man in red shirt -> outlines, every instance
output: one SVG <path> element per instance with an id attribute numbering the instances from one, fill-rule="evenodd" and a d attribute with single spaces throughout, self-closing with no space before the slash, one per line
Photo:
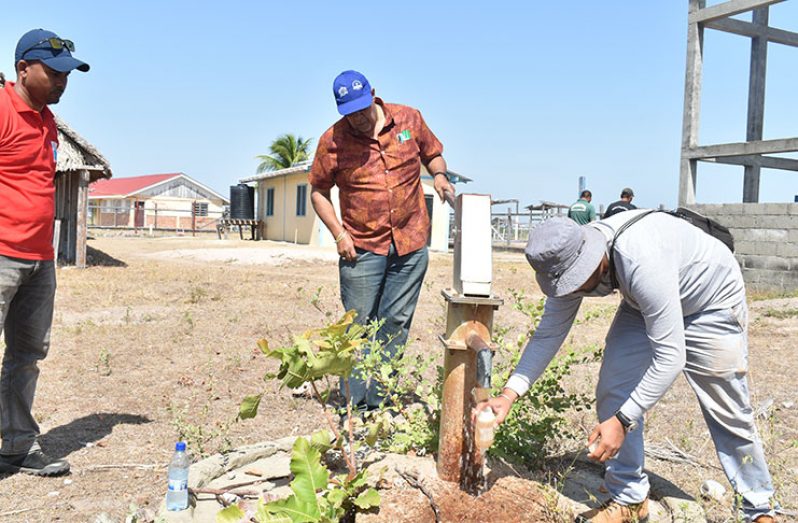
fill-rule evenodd
<path id="1" fill-rule="evenodd" d="M 16 82 L 10 82 L 0 90 L 0 328 L 3 332 L 6 344 L 0 375 L 0 472 L 23 472 L 43 476 L 63 474 L 69 472 L 69 463 L 45 455 L 38 444 L 39 428 L 31 412 L 39 371 L 37 362 L 47 356 L 56 285 L 53 247 L 54 187 L 58 142 L 56 124 L 47 105 L 58 103 L 67 85 L 67 78 L 72 70 L 89 71 L 89 65 L 72 57 L 73 43 L 43 29 L 34 29 L 22 36 L 17 45 L 15 54 Z"/>
<path id="2" fill-rule="evenodd" d="M 339 268 L 342 301 L 346 310 L 357 310 L 357 321 L 385 320 L 378 336 L 386 344 L 386 356 L 395 354 L 406 342 L 428 261 L 427 244 L 430 219 L 426 209 L 420 171 L 422 163 L 433 176 L 435 190 L 442 200 L 446 192 L 455 193 L 448 179 L 446 163 L 442 156 L 443 146 L 427 126 L 418 110 L 406 106 L 386 103 L 376 97 L 367 79 L 359 72 L 349 70 L 340 74 L 334 81 L 333 91 L 341 118 L 321 136 L 309 177 L 312 206 L 335 239 L 340 257 Z M 362 409 L 376 409 L 383 402 L 382 393 L 374 383 L 367 384 L 361 376 L 354 375 L 350 380 L 351 403 Z M 338 185 L 342 221 L 338 220 L 331 200 L 330 189 Z"/>

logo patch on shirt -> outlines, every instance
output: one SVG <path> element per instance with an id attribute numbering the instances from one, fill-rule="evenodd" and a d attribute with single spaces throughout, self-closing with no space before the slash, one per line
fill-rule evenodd
<path id="1" fill-rule="evenodd" d="M 411 138 L 411 134 L 410 130 L 406 129 L 397 134 L 397 140 L 398 140 L 400 144 L 409 141 Z"/>
<path id="2" fill-rule="evenodd" d="M 58 142 L 54 141 L 51 141 L 51 146 L 53 153 L 53 160 L 56 164 L 57 162 L 57 156 Z"/>

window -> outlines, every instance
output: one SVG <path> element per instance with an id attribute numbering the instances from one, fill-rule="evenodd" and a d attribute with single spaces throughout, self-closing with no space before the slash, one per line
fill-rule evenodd
<path id="1" fill-rule="evenodd" d="M 193 212 L 194 216 L 203 217 L 208 217 L 208 202 L 193 202 Z"/>
<path id="2" fill-rule="evenodd" d="M 109 200 L 102 200 L 101 207 L 104 212 L 129 212 L 130 208 L 130 201 L 122 199 L 113 199 Z"/>
<path id="3" fill-rule="evenodd" d="M 268 188 L 266 194 L 266 216 L 274 216 L 274 188 Z"/>
<path id="4" fill-rule="evenodd" d="M 429 219 L 427 246 L 431 246 L 432 236 L 433 211 L 434 199 L 434 195 L 425 195 L 425 204 Z"/>
<path id="5" fill-rule="evenodd" d="M 306 216 L 307 184 L 302 184 L 297 186 L 297 195 L 296 216 Z"/>

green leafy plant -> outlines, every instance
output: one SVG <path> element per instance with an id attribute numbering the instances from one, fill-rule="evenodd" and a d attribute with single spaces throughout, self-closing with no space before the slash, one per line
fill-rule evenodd
<path id="1" fill-rule="evenodd" d="M 376 332 L 371 328 L 355 323 L 354 319 L 357 314 L 353 311 L 348 311 L 340 320 L 320 329 L 310 330 L 294 338 L 291 346 L 274 349 L 270 348 L 267 340 L 263 339 L 258 342 L 258 346 L 266 356 L 280 361 L 280 365 L 277 373 L 266 373 L 264 380 L 279 379 L 284 387 L 297 388 L 306 383 L 311 385 L 315 397 L 321 405 L 338 445 L 342 447 L 344 442 L 343 436 L 338 430 L 327 407 L 330 387 L 322 394 L 317 385 L 318 380 L 326 380 L 331 376 L 348 377 L 351 373 L 358 356 L 358 350 Z M 263 393 L 245 397 L 239 409 L 239 419 L 247 419 L 255 416 Z M 354 459 L 354 445 L 349 445 L 349 453 L 344 453 L 351 478 L 357 473 Z M 351 403 L 347 400 L 349 442 L 353 433 Z M 345 397 L 350 398 L 348 381 L 345 380 Z"/>
<path id="2" fill-rule="evenodd" d="M 544 457 L 551 442 L 574 436 L 569 432 L 566 415 L 570 410 L 579 411 L 589 408 L 593 403 L 592 395 L 567 393 L 562 386 L 564 380 L 571 372 L 574 365 L 597 361 L 601 354 L 601 348 L 595 348 L 586 354 L 571 350 L 555 359 L 525 395 L 514 403 L 512 410 L 496 434 L 495 441 L 489 452 L 513 462 L 537 463 Z M 505 383 L 515 368 L 529 339 L 533 336 L 542 315 L 546 298 L 531 303 L 520 291 L 511 291 L 514 309 L 522 313 L 527 317 L 529 328 L 513 342 L 505 339 L 507 329 L 496 329 L 497 335 L 493 337 L 499 348 L 499 355 L 494 361 L 493 383 L 500 387 Z M 497 388 L 495 394 L 501 393 Z"/>
<path id="3" fill-rule="evenodd" d="M 406 355 L 407 347 L 400 347 L 393 356 L 386 355 L 385 348 L 387 343 L 374 340 L 369 347 L 369 353 L 358 361 L 355 368 L 361 375 L 377 384 L 386 399 L 378 409 L 365 415 L 366 443 L 393 452 L 402 453 L 413 452 L 423 455 L 437 448 L 438 438 L 440 403 L 439 392 L 442 384 L 443 368 L 435 363 L 440 359 L 438 354 L 410 357 Z M 428 378 L 434 368 L 435 380 Z"/>
<path id="4" fill-rule="evenodd" d="M 437 448 L 443 367 L 435 365 L 440 356 L 434 353 L 428 357 L 411 358 L 403 356 L 406 351 L 403 347 L 394 357 L 385 358 L 384 345 L 375 341 L 369 347 L 369 354 L 356 363 L 355 368 L 364 376 L 379 383 L 387 400 L 379 409 L 365 416 L 366 442 L 392 452 L 424 454 Z M 592 346 L 579 351 L 572 350 L 555 359 L 522 399 L 516 402 L 510 415 L 497 433 L 494 444 L 489 452 L 513 462 L 533 463 L 543 458 L 553 442 L 573 437 L 565 416 L 572 411 L 580 411 L 591 407 L 593 403 L 592 395 L 567 393 L 562 385 L 574 366 L 600 360 L 602 347 Z M 512 308 L 525 315 L 529 328 L 514 340 L 506 340 L 510 329 L 497 326 L 494 330 L 494 340 L 499 347 L 494 362 L 492 382 L 501 387 L 507 380 L 519 361 L 527 342 L 535 332 L 544 309 L 545 299 L 530 302 L 522 292 L 511 290 Z M 585 321 L 611 314 L 611 310 L 603 308 L 593 314 L 588 314 Z M 434 365 L 436 372 L 434 381 L 428 378 Z"/>
<path id="5" fill-rule="evenodd" d="M 329 448 L 330 433 L 326 431 L 321 431 L 314 434 L 310 441 L 304 438 L 297 438 L 293 447 L 290 468 L 294 478 L 290 484 L 293 494 L 287 498 L 269 502 L 260 499 L 253 519 L 259 523 L 272 523 L 276 522 L 295 523 L 309 522 L 332 523 L 348 519 L 353 520 L 354 513 L 358 510 L 367 510 L 380 504 L 380 495 L 375 489 L 368 487 L 366 480 L 366 470 L 361 471 L 351 478 L 346 475 L 331 477 L 329 471 L 321 462 L 321 457 Z M 237 522 L 247 514 L 240 505 L 232 505 L 217 513 L 217 522 Z"/>
<path id="6" fill-rule="evenodd" d="M 348 435 L 339 431 L 328 406 L 330 385 L 322 393 L 317 382 L 327 382 L 331 376 L 349 378 L 363 348 L 374 343 L 379 324 L 361 325 L 354 322 L 356 312 L 348 311 L 340 320 L 322 328 L 308 331 L 294 338 L 290 346 L 272 349 L 265 339 L 258 342 L 261 351 L 268 357 L 279 360 L 280 365 L 277 373 L 267 373 L 263 379 L 279 379 L 284 387 L 296 388 L 306 383 L 310 385 L 325 415 L 331 430 L 314 433 L 310 441 L 303 438 L 297 438 L 292 452 L 291 467 L 294 478 L 291 484 L 293 495 L 285 499 L 266 503 L 261 499 L 255 517 L 257 521 L 326 522 L 353 520 L 355 512 L 379 505 L 379 493 L 366 484 L 366 470 L 358 471 L 355 453 L 354 429 L 348 383 L 345 379 L 345 394 L 348 419 Z M 321 457 L 332 448 L 340 449 L 349 472 L 332 478 L 329 471 L 321 462 Z M 263 393 L 245 397 L 239 408 L 239 419 L 247 419 L 256 416 Z M 219 517 L 237 517 L 239 513 L 232 505 L 219 513 Z"/>

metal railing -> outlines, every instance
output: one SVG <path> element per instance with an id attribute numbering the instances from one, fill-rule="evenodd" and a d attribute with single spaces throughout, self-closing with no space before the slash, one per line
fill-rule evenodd
<path id="1" fill-rule="evenodd" d="M 88 205 L 88 228 L 105 229 L 164 231 L 172 231 L 179 233 L 216 232 L 217 223 L 226 216 L 220 211 L 208 211 L 198 212 L 194 209 L 151 208 L 113 207 L 94 205 Z"/>
<path id="2" fill-rule="evenodd" d="M 504 213 L 494 212 L 491 215 L 492 238 L 494 243 L 502 243 L 509 244 L 515 242 L 526 242 L 529 236 L 529 232 L 537 225 L 543 221 L 552 217 L 566 215 L 567 210 L 557 209 L 551 209 L 543 211 L 530 211 L 523 213 L 517 213 L 509 211 Z"/>
<path id="3" fill-rule="evenodd" d="M 495 245 L 510 245 L 514 243 L 525 243 L 528 239 L 530 230 L 543 221 L 552 217 L 559 216 L 567 216 L 567 209 L 555 209 L 535 210 L 524 212 L 491 212 L 491 218 L 492 240 Z M 454 242 L 454 231 L 455 225 L 454 214 L 450 214 L 449 231 L 450 242 Z"/>

